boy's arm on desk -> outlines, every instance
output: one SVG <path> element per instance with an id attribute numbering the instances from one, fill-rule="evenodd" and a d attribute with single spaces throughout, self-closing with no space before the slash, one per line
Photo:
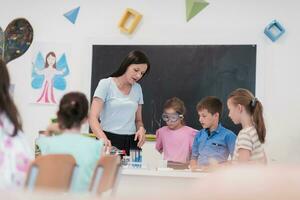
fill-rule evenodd
<path id="1" fill-rule="evenodd" d="M 190 168 L 192 171 L 197 169 L 198 167 L 199 169 L 197 162 L 197 160 L 191 159 L 190 164 Z"/>

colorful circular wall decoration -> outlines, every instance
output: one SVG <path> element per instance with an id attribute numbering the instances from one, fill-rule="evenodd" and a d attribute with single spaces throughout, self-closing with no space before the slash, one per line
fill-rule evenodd
<path id="1" fill-rule="evenodd" d="M 24 18 L 20 18 L 13 20 L 7 27 L 4 32 L 0 27 L 0 54 L 2 59 L 7 63 L 19 57 L 25 53 L 27 51 L 31 44 L 33 39 L 33 29 L 30 23 Z"/>

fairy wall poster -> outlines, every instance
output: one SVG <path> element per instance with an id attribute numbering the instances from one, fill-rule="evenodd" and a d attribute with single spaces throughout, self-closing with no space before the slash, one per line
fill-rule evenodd
<path id="1" fill-rule="evenodd" d="M 46 47 L 42 45 L 34 54 L 33 61 L 32 60 L 31 86 L 33 90 L 33 93 L 31 102 L 41 104 L 57 104 L 60 98 L 64 93 L 67 87 L 67 82 L 66 78 L 69 74 L 69 68 L 67 60 L 67 53 L 63 50 L 58 50 L 63 48 Z"/>

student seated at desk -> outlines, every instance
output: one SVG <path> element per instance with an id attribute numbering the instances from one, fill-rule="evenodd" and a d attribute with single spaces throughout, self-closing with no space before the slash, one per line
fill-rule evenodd
<path id="1" fill-rule="evenodd" d="M 191 169 L 195 169 L 199 167 L 208 166 L 209 164 L 220 163 L 226 162 L 230 153 L 232 157 L 234 150 L 236 136 L 233 132 L 223 127 L 219 122 L 220 117 L 222 112 L 222 103 L 217 97 L 210 96 L 203 99 L 198 103 L 196 108 L 199 115 L 199 121 L 202 125 L 203 129 L 198 132 L 195 137 L 192 149 L 192 156 L 190 164 Z"/>
<path id="2" fill-rule="evenodd" d="M 6 188 L 11 190 L 23 187 L 26 177 L 27 172 L 29 168 L 30 162 L 33 158 L 33 154 L 22 130 L 22 125 L 19 113 L 11 95 L 9 90 L 10 86 L 10 78 L 7 67 L 4 61 L 0 58 L 0 175 L 1 173 L 0 182 L 0 190 L 4 189 L 3 190 L 2 194 Z"/>
<path id="3" fill-rule="evenodd" d="M 183 101 L 178 98 L 174 97 L 166 101 L 164 105 L 164 112 L 162 115 L 162 119 L 166 122 L 167 126 L 165 126 L 157 130 L 156 135 L 156 150 L 163 154 L 165 160 L 175 163 L 189 163 L 191 154 L 191 150 L 194 138 L 197 131 L 191 127 L 185 126 L 184 120 L 185 108 Z"/>
<path id="4" fill-rule="evenodd" d="M 87 121 L 88 113 L 88 101 L 85 95 L 81 93 L 77 92 L 72 92 L 63 96 L 60 102 L 59 109 L 57 113 L 57 117 L 58 121 L 59 129 L 62 130 L 62 134 L 55 136 L 46 137 L 42 137 L 37 140 L 37 143 L 41 151 L 41 155 L 48 154 L 68 154 L 72 155 L 75 159 L 78 166 L 78 172 L 75 178 L 73 185 L 72 191 L 80 192 L 84 192 L 88 191 L 89 186 L 94 169 L 102 153 L 103 142 L 102 140 L 98 140 L 80 135 L 81 125 Z"/>

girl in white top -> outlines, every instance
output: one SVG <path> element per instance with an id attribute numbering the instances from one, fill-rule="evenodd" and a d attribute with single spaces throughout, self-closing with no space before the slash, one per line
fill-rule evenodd
<path id="1" fill-rule="evenodd" d="M 266 131 L 263 115 L 263 110 L 261 102 L 248 90 L 244 89 L 237 89 L 228 96 L 227 104 L 229 111 L 229 116 L 235 124 L 242 124 L 242 129 L 239 133 L 236 141 L 234 153 L 233 160 L 240 162 L 255 163 L 266 163 L 266 158 L 263 146 L 264 141 L 265 143 Z"/>
<path id="2" fill-rule="evenodd" d="M 9 76 L 8 71 L 4 62 L 0 58 L 0 175 L 0 189 L 9 189 L 20 188 L 23 186 L 30 163 L 33 158 L 33 151 L 31 151 L 22 131 L 22 126 L 20 118 L 16 107 L 9 93 L 10 80 Z"/>

